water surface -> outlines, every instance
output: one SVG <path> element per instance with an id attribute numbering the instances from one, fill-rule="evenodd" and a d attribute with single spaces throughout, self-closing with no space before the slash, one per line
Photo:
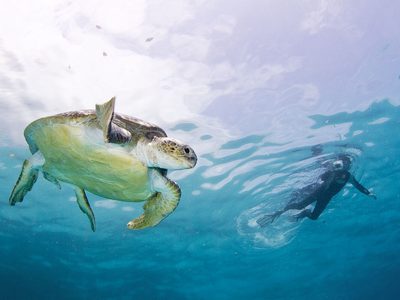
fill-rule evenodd
<path id="1" fill-rule="evenodd" d="M 399 139 L 400 102 L 398 16 L 399 5 L 390 1 L 351 2 L 337 1 L 255 1 L 251 4 L 238 1 L 169 1 L 166 7 L 158 1 L 69 2 L 61 1 L 20 1 L 4 4 L 0 13 L 0 107 L 3 115 L 0 128 L 0 299 L 137 299 L 396 299 L 400 291 L 397 283 L 400 272 L 400 246 Z M 125 223 L 142 213 L 142 203 L 123 203 L 87 194 L 96 216 L 97 231 L 93 234 L 86 217 L 77 206 L 72 188 L 64 184 L 61 190 L 41 176 L 22 204 L 10 208 L 8 198 L 29 150 L 23 138 L 23 128 L 37 118 L 66 111 L 91 108 L 117 95 L 116 111 L 158 124 L 171 136 L 187 142 L 196 150 L 199 160 L 195 169 L 170 172 L 169 177 L 178 182 L 182 190 L 182 199 L 176 211 L 156 227 L 140 231 L 127 231 Z M 254 224 L 254 217 L 285 205 L 293 191 L 317 179 L 325 162 L 331 161 L 339 153 L 346 153 L 353 158 L 352 175 L 378 196 L 376 201 L 347 185 L 332 201 L 317 221 L 305 220 L 284 227 L 260 228 Z"/>

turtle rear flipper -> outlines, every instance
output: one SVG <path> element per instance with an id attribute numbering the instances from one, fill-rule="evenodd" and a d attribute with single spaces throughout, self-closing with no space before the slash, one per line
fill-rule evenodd
<path id="1" fill-rule="evenodd" d="M 38 151 L 30 158 L 24 161 L 21 172 L 17 181 L 10 196 L 9 200 L 9 204 L 13 206 L 18 202 L 22 202 L 25 196 L 32 188 L 38 177 L 38 172 L 39 172 L 38 168 L 44 164 L 44 159 L 40 151 Z"/>
<path id="2" fill-rule="evenodd" d="M 84 190 L 78 187 L 75 187 L 75 191 L 77 202 L 81 211 L 87 215 L 89 219 L 91 226 L 92 231 L 95 232 L 96 228 L 95 217 L 93 212 L 88 201 L 86 194 Z"/>
<path id="3" fill-rule="evenodd" d="M 103 132 L 104 141 L 107 143 L 115 143 L 120 144 L 129 142 L 131 139 L 131 133 L 123 128 L 118 126 L 112 122 L 114 117 L 115 96 L 107 102 L 101 105 L 97 104 L 96 107 L 96 115 Z"/>
<path id="4" fill-rule="evenodd" d="M 154 188 L 157 192 L 147 201 L 143 207 L 145 212 L 140 216 L 127 224 L 128 229 L 143 229 L 147 227 L 155 226 L 175 210 L 179 202 L 181 195 L 181 191 L 179 187 L 176 183 L 164 176 L 157 170 L 152 169 L 149 174 Z"/>

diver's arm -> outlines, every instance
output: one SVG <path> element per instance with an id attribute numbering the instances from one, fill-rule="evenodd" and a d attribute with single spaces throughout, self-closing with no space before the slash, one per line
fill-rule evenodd
<path id="1" fill-rule="evenodd" d="M 370 196 L 376 199 L 376 195 L 375 195 L 368 190 L 368 189 L 363 186 L 355 179 L 353 175 L 350 174 L 349 181 L 351 184 L 361 192 L 366 195 Z"/>

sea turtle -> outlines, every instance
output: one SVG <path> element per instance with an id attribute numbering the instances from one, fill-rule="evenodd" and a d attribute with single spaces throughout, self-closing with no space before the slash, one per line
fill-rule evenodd
<path id="1" fill-rule="evenodd" d="M 96 105 L 96 110 L 89 110 L 69 112 L 39 119 L 28 125 L 24 132 L 25 138 L 33 155 L 23 163 L 22 170 L 9 199 L 10 205 L 14 205 L 18 202 L 22 202 L 25 195 L 29 192 L 36 181 L 40 169 L 46 179 L 60 187 L 60 181 L 72 184 L 75 188 L 76 199 L 80 208 L 89 218 L 92 230 L 95 231 L 95 218 L 85 193 L 85 190 L 97 195 L 111 199 L 123 201 L 145 201 L 143 214 L 126 225 L 130 229 L 140 229 L 156 225 L 173 211 L 177 207 L 181 194 L 179 186 L 174 182 L 166 177 L 167 169 L 180 169 L 193 168 L 197 161 L 197 156 L 191 147 L 167 136 L 162 129 L 154 125 L 132 117 L 114 113 L 115 97 L 101 105 Z"/>

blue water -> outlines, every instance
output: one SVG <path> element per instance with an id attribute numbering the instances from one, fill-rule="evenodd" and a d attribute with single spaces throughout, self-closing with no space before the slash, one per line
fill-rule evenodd
<path id="1" fill-rule="evenodd" d="M 80 211 L 73 198 L 73 190 L 65 185 L 61 190 L 41 177 L 22 203 L 14 207 L 8 206 L 8 196 L 18 176 L 23 159 L 29 155 L 27 147 L 1 146 L 0 175 L 0 259 L 1 299 L 284 299 L 397 299 L 400 291 L 398 280 L 400 273 L 400 196 L 398 183 L 400 179 L 399 134 L 400 107 L 384 100 L 373 103 L 365 110 L 324 115 L 310 115 L 310 135 L 299 142 L 280 143 L 271 142 L 267 128 L 265 134 L 249 135 L 230 139 L 217 148 L 210 147 L 202 152 L 199 166 L 181 177 L 178 171 L 171 173 L 171 177 L 178 181 L 183 191 L 182 201 L 176 211 L 156 227 L 140 231 L 128 231 L 124 224 L 141 213 L 141 203 L 126 203 L 101 199 L 93 195 L 88 195 L 95 213 L 97 222 L 97 233 L 91 232 L 88 220 Z M 264 229 L 251 227 L 248 222 L 255 210 L 262 214 L 268 205 L 279 207 L 284 204 L 287 194 L 316 178 L 323 162 L 344 151 L 353 157 L 352 174 L 365 186 L 372 189 L 377 196 L 377 201 L 367 197 L 348 185 L 331 202 L 326 210 L 317 221 L 305 220 L 294 225 L 291 233 L 279 232 L 279 228 L 272 234 Z M 167 129 L 171 136 L 180 131 L 199 136 L 200 141 L 218 144 L 211 130 L 207 135 L 199 135 L 200 128 L 195 123 L 185 122 Z M 312 154 L 313 139 L 331 129 L 339 128 L 346 125 L 346 134 L 332 137 L 331 141 L 319 144 L 322 152 Z M 282 238 L 273 241 L 280 233 Z"/>
<path id="2" fill-rule="evenodd" d="M 353 1 L 316 0 L 190 1 L 183 0 L 43 1 L 18 0 L 1 3 L 0 15 L 0 299 L 274 299 L 400 299 L 400 255 L 399 128 L 400 116 L 400 2 L 385 0 Z M 13 207 L 8 205 L 8 199 L 24 161 L 30 154 L 23 136 L 23 129 L 37 118 L 73 110 L 90 109 L 116 95 L 116 111 L 157 124 L 171 137 L 181 140 L 193 147 L 199 159 L 195 169 L 168 172 L 168 176 L 179 184 L 182 190 L 182 199 L 176 210 L 156 227 L 140 231 L 127 231 L 126 223 L 141 214 L 143 203 L 127 203 L 104 199 L 87 193 L 96 217 L 97 231 L 92 233 L 87 217 L 78 209 L 71 186 L 63 185 L 61 190 L 41 176 L 24 201 Z M 294 192 L 316 181 L 326 165 L 342 152 L 353 158 L 351 172 L 357 180 L 377 195 L 377 200 L 364 196 L 349 184 L 334 197 L 318 220 L 291 221 L 290 212 L 263 228 L 257 226 L 256 219 L 286 205 Z"/>

